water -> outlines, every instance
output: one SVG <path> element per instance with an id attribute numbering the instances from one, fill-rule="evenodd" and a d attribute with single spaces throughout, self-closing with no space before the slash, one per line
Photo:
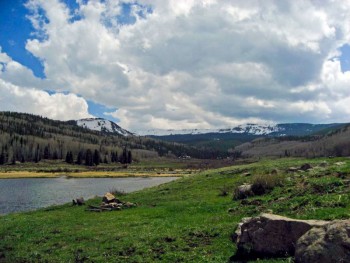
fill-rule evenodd
<path id="1" fill-rule="evenodd" d="M 177 177 L 156 177 L 116 178 L 86 178 L 82 179 L 61 177 L 61 178 L 4 179 L 0 179 L 0 214 L 33 210 L 53 205 L 63 204 L 69 202 L 76 198 L 81 197 L 88 199 L 98 195 L 100 196 L 112 189 L 117 189 L 126 192 L 131 192 L 154 186 L 177 179 Z"/>

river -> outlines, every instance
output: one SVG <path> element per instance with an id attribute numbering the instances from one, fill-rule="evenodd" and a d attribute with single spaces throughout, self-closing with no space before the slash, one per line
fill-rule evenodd
<path id="1" fill-rule="evenodd" d="M 28 211 L 53 205 L 63 204 L 71 201 L 76 198 L 81 197 L 88 199 L 97 195 L 100 196 L 109 191 L 115 189 L 126 192 L 131 192 L 158 185 L 175 180 L 179 177 L 137 177 L 115 178 L 71 178 L 62 177 L 58 178 L 39 178 L 17 179 L 0 179 L 0 214 L 6 214 L 16 212 Z"/>

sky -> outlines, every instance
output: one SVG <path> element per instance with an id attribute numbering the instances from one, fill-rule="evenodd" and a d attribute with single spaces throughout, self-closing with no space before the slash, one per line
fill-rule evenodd
<path id="1" fill-rule="evenodd" d="M 115 121 L 124 128 L 134 131 L 157 128 L 166 129 L 194 129 L 231 127 L 246 123 L 283 123 L 294 122 L 321 123 L 350 122 L 350 0 L 300 0 L 290 1 L 268 0 L 135 0 L 131 1 L 105 0 L 0 0 L 0 110 L 32 113 L 59 120 L 66 120 L 90 117 L 101 117 Z"/>

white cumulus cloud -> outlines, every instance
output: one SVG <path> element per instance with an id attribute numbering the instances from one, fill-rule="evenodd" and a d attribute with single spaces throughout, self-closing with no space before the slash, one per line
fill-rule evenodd
<path id="1" fill-rule="evenodd" d="M 26 43 L 26 49 L 44 63 L 46 79 L 38 80 L 32 75 L 31 71 L 4 55 L 0 56 L 2 68 L 0 78 L 25 90 L 29 87 L 44 90 L 66 91 L 83 96 L 75 100 L 90 100 L 119 110 L 105 114 L 119 118 L 122 126 L 134 130 L 152 128 L 206 128 L 230 126 L 246 122 L 327 122 L 350 121 L 345 106 L 350 98 L 347 88 L 350 83 L 349 72 L 343 72 L 340 65 L 341 56 L 340 47 L 350 43 L 350 2 L 341 0 L 303 1 L 211 0 L 182 1 L 178 0 L 100 1 L 78 1 L 77 10 L 70 10 L 63 2 L 56 0 L 30 0 L 26 5 L 31 11 L 30 21 L 36 29 L 36 35 Z M 130 14 L 125 14 L 122 3 L 130 5 Z M 124 23 L 129 16 L 131 23 Z"/>

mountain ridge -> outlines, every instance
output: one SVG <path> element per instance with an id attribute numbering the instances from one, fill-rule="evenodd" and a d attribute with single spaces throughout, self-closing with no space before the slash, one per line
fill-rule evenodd
<path id="1" fill-rule="evenodd" d="M 134 135 L 133 133 L 121 127 L 114 122 L 103 118 L 86 118 L 82 119 L 76 120 L 76 124 L 81 127 L 91 130 L 98 131 L 103 133 L 107 133 L 116 134 L 124 136 L 129 136 Z"/>
<path id="2" fill-rule="evenodd" d="M 156 136 L 187 135 L 192 135 L 215 134 L 223 134 L 227 133 L 238 134 L 261 135 L 285 136 L 290 135 L 295 136 L 302 135 L 308 135 L 321 130 L 338 126 L 345 124 L 341 123 L 320 124 L 300 123 L 291 123 L 269 124 L 257 124 L 247 123 L 229 128 L 207 129 L 181 129 L 177 130 L 173 129 L 153 129 L 142 131 L 137 131 L 136 134 L 143 136 Z"/>

